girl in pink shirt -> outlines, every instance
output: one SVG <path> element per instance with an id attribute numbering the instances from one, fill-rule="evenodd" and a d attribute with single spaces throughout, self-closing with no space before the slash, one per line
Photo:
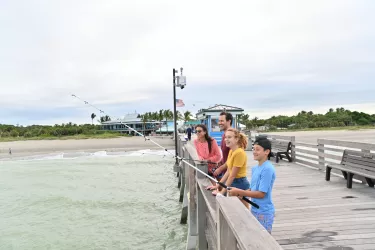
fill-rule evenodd
<path id="1" fill-rule="evenodd" d="M 199 160 L 206 161 L 208 162 L 208 175 L 213 176 L 213 173 L 217 167 L 219 162 L 220 162 L 222 157 L 221 152 L 215 139 L 210 137 L 208 134 L 206 126 L 202 124 L 195 126 L 195 130 L 197 135 L 197 139 L 194 140 L 195 147 L 199 158 Z M 213 184 L 215 183 L 212 180 Z"/>

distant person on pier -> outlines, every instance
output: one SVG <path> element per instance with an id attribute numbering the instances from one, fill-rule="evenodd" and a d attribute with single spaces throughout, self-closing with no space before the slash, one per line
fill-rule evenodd
<path id="1" fill-rule="evenodd" d="M 191 127 L 188 127 L 186 130 L 187 135 L 188 139 L 188 141 L 191 141 L 192 129 Z"/>
<path id="2" fill-rule="evenodd" d="M 247 178 L 247 155 L 245 151 L 248 143 L 248 140 L 246 135 L 233 128 L 228 128 L 225 134 L 225 143 L 230 149 L 226 163 L 227 168 L 226 172 L 220 181 L 229 187 L 234 187 L 243 190 L 247 190 L 251 187 L 249 181 Z M 228 191 L 224 188 L 220 191 L 215 190 L 213 193 L 215 195 L 220 192 L 223 196 Z M 250 205 L 242 200 L 241 200 L 246 207 Z"/>
<path id="3" fill-rule="evenodd" d="M 195 131 L 198 137 L 194 140 L 194 144 L 199 158 L 199 160 L 206 161 L 207 161 L 208 165 L 208 175 L 213 176 L 213 171 L 220 161 L 222 157 L 221 154 L 219 147 L 215 139 L 210 137 L 208 134 L 207 128 L 205 125 L 201 124 L 195 127 Z M 214 186 L 215 182 L 211 181 Z"/>
<path id="4" fill-rule="evenodd" d="M 263 226 L 271 235 L 271 233 L 274 220 L 275 209 L 272 200 L 272 193 L 273 185 L 276 177 L 274 165 L 268 160 L 268 156 L 271 152 L 271 142 L 266 138 L 258 138 L 254 143 L 254 147 L 253 151 L 254 159 L 258 161 L 258 165 L 252 168 L 252 175 L 249 190 L 243 190 L 235 188 L 228 191 L 229 196 L 247 197 L 251 197 L 253 202 L 259 205 L 259 209 L 252 207 L 251 211 L 254 216 Z"/>

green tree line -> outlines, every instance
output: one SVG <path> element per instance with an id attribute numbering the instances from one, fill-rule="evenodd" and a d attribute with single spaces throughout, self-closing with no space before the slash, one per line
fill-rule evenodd
<path id="1" fill-rule="evenodd" d="M 298 115 L 288 116 L 281 115 L 277 116 L 273 116 L 268 119 L 259 119 L 255 117 L 251 119 L 248 114 L 241 115 L 240 119 L 240 123 L 245 125 L 248 128 L 255 128 L 261 126 L 268 126 L 271 130 L 276 128 L 293 129 L 322 128 L 334 127 L 357 126 L 375 125 L 375 114 L 371 115 L 363 112 L 353 111 L 347 110 L 341 107 L 335 109 L 331 108 L 324 114 L 315 114 L 311 111 L 302 111 L 297 114 Z"/>
<path id="2" fill-rule="evenodd" d="M 168 125 L 167 121 L 173 120 L 174 119 L 174 115 L 172 111 L 168 109 L 169 110 L 162 110 L 164 109 L 154 112 L 147 112 L 138 116 L 139 119 L 140 117 L 143 124 L 143 130 L 145 130 L 145 126 L 146 122 L 153 120 L 153 121 L 157 121 L 161 122 L 165 121 L 167 130 L 168 132 Z M 183 113 L 179 112 L 181 111 L 176 111 L 177 120 L 182 120 L 185 122 L 192 120 L 192 114 L 190 111 L 186 111 Z"/>
<path id="3" fill-rule="evenodd" d="M 0 124 L 0 138 L 15 138 L 19 137 L 28 138 L 34 138 L 61 137 L 81 135 L 90 136 L 94 136 L 106 134 L 118 134 L 118 132 L 113 131 L 105 131 L 101 129 L 101 125 L 95 125 L 93 120 L 97 117 L 95 113 L 91 113 L 90 117 L 92 121 L 92 124 L 84 124 L 80 125 L 74 124 L 70 122 L 65 124 L 56 124 L 52 126 L 46 125 L 17 126 L 13 125 Z M 160 110 L 156 112 L 147 112 L 139 116 L 145 124 L 149 120 L 161 121 L 173 120 L 173 112 L 169 110 Z M 192 115 L 190 111 L 187 111 L 182 114 L 178 111 L 177 113 L 178 119 L 182 120 L 187 121 L 191 120 Z M 112 121 L 110 116 L 107 115 L 99 117 L 97 121 L 100 123 L 108 121 Z"/>
<path id="4" fill-rule="evenodd" d="M 20 126 L 8 125 L 0 124 L 0 138 L 9 137 L 23 137 L 27 138 L 36 137 L 58 137 L 78 135 L 93 135 L 102 134 L 106 131 L 100 131 L 100 126 L 98 125 L 86 124 L 82 125 L 72 124 L 71 122 L 66 124 L 60 124 L 62 125 L 57 124 L 53 126 L 39 125 L 24 126 Z"/>

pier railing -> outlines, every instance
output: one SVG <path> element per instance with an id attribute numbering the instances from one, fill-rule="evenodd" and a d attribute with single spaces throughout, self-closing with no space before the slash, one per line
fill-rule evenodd
<path id="1" fill-rule="evenodd" d="M 313 144 L 312 143 L 298 142 L 296 141 L 294 136 L 285 136 L 269 134 L 258 134 L 254 133 L 249 133 L 249 140 L 254 141 L 256 136 L 260 135 L 267 136 L 268 139 L 285 141 L 286 140 L 292 141 L 292 158 L 295 163 L 324 172 L 326 171 L 326 166 L 331 163 L 338 164 L 342 161 L 343 153 L 345 149 L 356 151 L 361 151 L 365 153 L 375 153 L 375 144 L 340 140 L 324 139 L 317 139 L 317 143 Z M 367 185 L 365 177 L 353 175 L 355 180 L 364 184 Z M 341 171 L 333 169 L 331 174 L 344 178 Z"/>
<path id="2" fill-rule="evenodd" d="M 261 225 L 252 215 L 248 209 L 243 205 L 237 197 L 216 197 L 211 194 L 211 191 L 208 191 L 204 188 L 211 184 L 206 177 L 183 162 L 175 169 L 178 173 L 180 192 L 180 201 L 182 204 L 181 223 L 188 223 L 187 249 L 198 249 L 202 250 L 209 249 L 282 249 L 275 240 Z M 186 142 L 184 137 L 181 136 L 178 141 L 178 154 L 202 171 L 207 172 L 207 165 L 199 163 L 195 148 L 191 142 Z"/>
<path id="3" fill-rule="evenodd" d="M 282 249 L 270 234 L 267 233 L 259 223 L 236 197 L 215 197 L 204 188 L 211 184 L 207 178 L 183 162 L 174 169 L 178 172 L 180 192 L 180 201 L 182 204 L 181 223 L 188 224 L 187 249 Z M 293 162 L 302 166 L 315 169 L 324 172 L 328 163 L 340 163 L 345 149 L 360 151 L 367 153 L 375 153 L 375 144 L 336 140 L 324 139 L 318 139 L 316 144 L 296 141 L 294 136 L 285 136 L 268 134 L 264 134 L 269 139 L 273 140 L 292 141 L 292 154 Z M 207 165 L 195 160 L 198 159 L 195 148 L 191 142 L 186 142 L 182 135 L 178 141 L 178 149 L 179 155 L 184 157 L 188 162 L 204 172 L 207 172 Z M 364 177 L 354 175 L 354 181 L 368 185 Z M 255 139 L 256 133 L 248 133 L 250 145 Z M 332 174 L 344 178 L 341 172 L 332 170 Z M 247 150 L 252 150 L 250 146 Z"/>

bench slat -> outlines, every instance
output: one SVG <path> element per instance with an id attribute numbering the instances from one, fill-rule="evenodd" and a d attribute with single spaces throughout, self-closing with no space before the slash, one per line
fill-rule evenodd
<path id="1" fill-rule="evenodd" d="M 349 161 L 351 160 L 355 160 L 360 161 L 366 163 L 375 163 L 375 159 L 368 158 L 366 157 L 362 157 L 350 155 L 346 155 L 345 157 L 344 155 L 344 160 L 346 157 Z"/>
<path id="2" fill-rule="evenodd" d="M 348 155 L 353 155 L 362 157 L 371 159 L 375 159 L 375 154 L 371 153 L 367 153 L 360 151 L 349 150 L 345 150 Z"/>
<path id="3" fill-rule="evenodd" d="M 350 163 L 354 165 L 356 165 L 360 168 L 370 169 L 374 169 L 375 172 L 375 162 L 371 162 L 365 161 L 362 159 L 355 157 L 357 158 L 346 157 L 344 160 L 344 164 L 346 164 Z"/>
<path id="4" fill-rule="evenodd" d="M 347 188 L 352 188 L 352 183 L 353 175 L 361 176 L 366 178 L 366 182 L 370 187 L 374 187 L 374 182 L 371 180 L 375 179 L 375 159 L 373 158 L 373 154 L 359 151 L 345 150 L 344 151 L 341 164 L 328 164 L 327 167 L 341 170 L 347 180 Z M 326 174 L 326 180 L 329 181 L 330 179 L 330 169 L 327 169 Z"/>
<path id="5" fill-rule="evenodd" d="M 370 178 L 375 179 L 375 172 L 371 171 L 363 170 L 364 169 L 359 169 L 356 167 L 349 166 L 345 165 L 346 166 L 340 165 L 334 165 L 336 166 L 332 166 L 332 168 L 338 169 L 343 171 L 348 172 L 362 176 Z M 331 167 L 331 165 L 329 166 Z"/>
<path id="6" fill-rule="evenodd" d="M 291 150 L 291 142 L 285 142 L 276 140 L 272 140 L 271 143 L 271 152 L 278 153 L 286 152 L 290 152 Z"/>
<path id="7" fill-rule="evenodd" d="M 364 170 L 368 171 L 373 172 L 375 173 L 375 168 L 368 167 L 360 165 L 355 163 L 345 162 L 345 166 L 346 166 L 362 170 Z"/>
<path id="8" fill-rule="evenodd" d="M 275 146 L 276 146 L 289 147 L 287 146 L 291 143 L 289 142 L 285 142 L 275 141 L 271 141 L 271 144 Z"/>

